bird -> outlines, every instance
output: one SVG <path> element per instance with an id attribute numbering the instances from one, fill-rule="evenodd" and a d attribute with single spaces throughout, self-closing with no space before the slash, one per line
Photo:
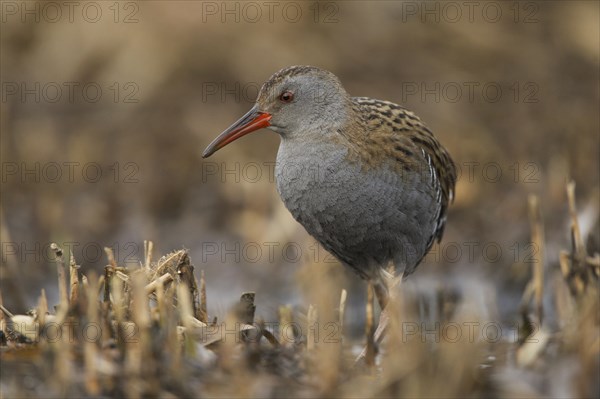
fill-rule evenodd
<path id="1" fill-rule="evenodd" d="M 276 188 L 285 206 L 306 231 L 343 264 L 372 284 L 381 309 L 385 309 L 389 300 L 391 282 L 404 279 L 414 271 L 434 244 L 442 239 L 449 205 L 453 200 L 457 174 L 455 164 L 447 151 L 430 130 L 415 113 L 395 103 L 371 98 L 350 96 L 333 73 L 316 66 L 288 66 L 273 74 L 262 86 L 253 107 L 209 144 L 202 154 L 205 159 L 234 140 L 266 127 L 281 137 L 275 165 Z"/>

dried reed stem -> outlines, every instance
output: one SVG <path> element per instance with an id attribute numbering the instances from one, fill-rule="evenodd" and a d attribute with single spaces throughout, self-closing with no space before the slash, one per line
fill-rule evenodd
<path id="1" fill-rule="evenodd" d="M 93 396 L 100 395 L 100 386 L 98 378 L 97 364 L 98 354 L 98 342 L 101 342 L 101 338 L 96 340 L 91 339 L 91 336 L 84 340 L 84 354 L 85 376 L 85 386 L 88 393 Z M 98 289 L 98 279 L 95 273 L 91 272 L 89 277 L 87 286 L 85 289 L 85 293 L 87 301 L 87 317 L 89 326 L 95 326 L 98 333 L 100 334 L 102 330 L 99 319 L 97 295 Z M 90 331 L 90 327 L 85 330 Z"/>
<path id="2" fill-rule="evenodd" d="M 291 346 L 294 342 L 294 334 L 292 322 L 292 310 L 291 306 L 288 305 L 284 306 L 279 306 L 279 341 L 281 345 L 286 346 Z"/>
<path id="3" fill-rule="evenodd" d="M 6 315 L 6 316 L 11 317 L 10 314 L 10 312 L 3 306 L 3 302 L 1 290 L 0 291 L 0 324 L 4 329 L 4 325 L 3 323 L 5 319 L 5 313 Z"/>
<path id="4" fill-rule="evenodd" d="M 195 319 L 193 315 L 192 302 L 189 287 L 183 282 L 177 285 L 177 297 L 179 310 L 180 314 L 181 322 L 186 329 L 191 331 L 194 326 L 193 319 Z"/>
<path id="5" fill-rule="evenodd" d="M 307 350 L 314 350 L 316 346 L 318 327 L 319 329 L 318 322 L 318 312 L 316 307 L 311 304 L 308 309 L 307 320 L 308 329 L 307 338 Z"/>
<path id="6" fill-rule="evenodd" d="M 41 332 L 41 330 L 45 324 L 46 318 L 46 316 L 48 312 L 48 304 L 45 289 L 42 288 L 38 302 L 37 312 L 38 318 L 39 328 Z"/>
<path id="7" fill-rule="evenodd" d="M 344 289 L 342 289 L 340 297 L 339 315 L 340 335 L 342 334 L 343 330 L 345 314 L 346 303 L 347 299 L 347 291 Z"/>
<path id="8" fill-rule="evenodd" d="M 543 317 L 543 291 L 544 287 L 545 247 L 544 230 L 540 207 L 539 206 L 539 198 L 534 195 L 530 195 L 528 200 L 529 208 L 529 213 L 531 228 L 531 238 L 536 250 L 533 261 L 533 275 L 532 279 L 534 291 L 534 303 L 539 323 L 542 323 Z"/>
<path id="9" fill-rule="evenodd" d="M 571 220 L 571 227 L 575 256 L 585 252 L 585 248 L 581 234 L 581 231 L 579 226 L 576 208 L 575 193 L 575 181 L 570 181 L 567 185 L 567 193 L 569 209 L 569 212 Z"/>
<path id="10" fill-rule="evenodd" d="M 77 303 L 79 296 L 79 280 L 78 271 L 79 267 L 76 263 L 72 252 L 70 252 L 70 275 L 69 273 L 70 281 L 70 303 L 72 304 Z"/>
<path id="11" fill-rule="evenodd" d="M 144 247 L 145 261 L 144 265 L 147 272 L 151 272 L 151 261 L 154 247 L 153 246 L 153 241 L 149 240 L 144 240 Z"/>
<path id="12" fill-rule="evenodd" d="M 200 275 L 200 305 L 198 313 L 198 319 L 204 323 L 208 323 L 207 303 L 205 273 L 203 269 Z"/>
<path id="13" fill-rule="evenodd" d="M 115 269 L 118 267 L 117 263 L 115 259 L 113 250 L 109 247 L 104 247 L 104 250 L 107 256 L 110 266 Z"/>
<path id="14" fill-rule="evenodd" d="M 154 379 L 147 379 L 146 377 L 155 363 L 149 361 L 151 357 L 150 320 L 148 301 L 145 289 L 145 276 L 143 273 L 133 274 L 131 287 L 132 291 L 132 302 L 130 311 L 136 330 L 136 334 L 128 339 L 127 346 L 125 369 L 130 377 L 126 390 L 130 397 L 143 397 L 147 391 L 154 391 L 149 387 L 157 381 Z"/>
<path id="15" fill-rule="evenodd" d="M 59 294 L 60 301 L 59 306 L 59 312 L 60 316 L 59 319 L 62 319 L 66 315 L 68 308 L 68 301 L 67 286 L 65 272 L 65 263 L 63 255 L 63 251 L 56 243 L 52 243 L 50 248 L 54 253 L 56 257 L 56 262 L 58 278 Z"/>
<path id="16" fill-rule="evenodd" d="M 566 279 L 572 294 L 577 297 L 584 293 L 591 274 L 597 276 L 600 269 L 596 264 L 596 259 L 587 256 L 586 250 L 581 233 L 577 215 L 575 195 L 575 183 L 571 180 L 566 186 L 569 208 L 569 213 L 571 220 L 571 231 L 572 245 L 571 252 L 561 251 L 560 258 L 561 271 Z"/>
<path id="17" fill-rule="evenodd" d="M 370 367 L 374 366 L 376 353 L 374 338 L 374 289 L 373 284 L 369 281 L 367 289 L 366 319 L 366 325 L 365 330 L 367 342 L 366 349 L 365 359 L 366 365 Z"/>
<path id="18" fill-rule="evenodd" d="M 174 280 L 171 274 L 167 273 L 166 273 L 161 276 L 148 284 L 145 287 L 145 291 L 147 295 L 151 294 L 152 292 L 156 291 L 159 286 L 162 288 L 164 285 Z"/>

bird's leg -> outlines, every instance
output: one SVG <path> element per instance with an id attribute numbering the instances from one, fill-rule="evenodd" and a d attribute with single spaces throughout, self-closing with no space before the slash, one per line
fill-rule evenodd
<path id="1" fill-rule="evenodd" d="M 379 277 L 368 283 L 373 285 L 373 290 L 380 306 L 381 310 L 378 326 L 373 335 L 373 342 L 375 345 L 379 345 L 385 336 L 389 322 L 389 316 L 386 309 L 389 302 L 390 297 L 388 285 L 393 280 L 393 276 L 388 276 L 388 273 L 382 273 Z M 355 360 L 355 365 L 366 357 L 369 346 L 367 345 Z M 396 284 L 392 284 L 392 286 Z"/>
<path id="2" fill-rule="evenodd" d="M 393 276 L 387 273 L 383 273 L 374 283 L 375 292 L 381 309 L 378 326 L 374 334 L 374 341 L 378 346 L 382 341 L 386 334 L 389 322 L 388 305 L 390 298 L 389 289 L 389 285 L 395 286 Z"/>
<path id="3" fill-rule="evenodd" d="M 379 278 L 377 282 L 376 280 L 373 284 L 376 296 L 382 312 L 386 307 L 389 301 L 389 291 L 386 282 Z"/>

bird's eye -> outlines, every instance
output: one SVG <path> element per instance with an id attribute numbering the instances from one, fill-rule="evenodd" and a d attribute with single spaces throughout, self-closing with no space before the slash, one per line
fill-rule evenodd
<path id="1" fill-rule="evenodd" d="M 285 103 L 289 103 L 293 100 L 294 96 L 292 92 L 288 91 L 284 91 L 279 97 L 279 100 Z"/>

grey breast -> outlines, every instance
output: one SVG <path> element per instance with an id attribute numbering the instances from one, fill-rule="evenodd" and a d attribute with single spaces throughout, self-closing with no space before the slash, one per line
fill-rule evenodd
<path id="1" fill-rule="evenodd" d="M 410 274 L 427 251 L 427 243 L 435 226 L 436 204 L 427 180 L 416 174 L 399 174 L 389 165 L 383 165 L 379 168 L 366 170 L 357 163 L 349 163 L 346 157 L 347 149 L 340 145 L 319 143 L 314 145 L 305 142 L 301 144 L 283 139 L 279 149 L 275 171 L 278 191 L 286 207 L 297 221 L 326 249 L 364 278 L 373 278 L 378 268 L 387 266 L 389 261 L 393 261 L 398 273 Z"/>

